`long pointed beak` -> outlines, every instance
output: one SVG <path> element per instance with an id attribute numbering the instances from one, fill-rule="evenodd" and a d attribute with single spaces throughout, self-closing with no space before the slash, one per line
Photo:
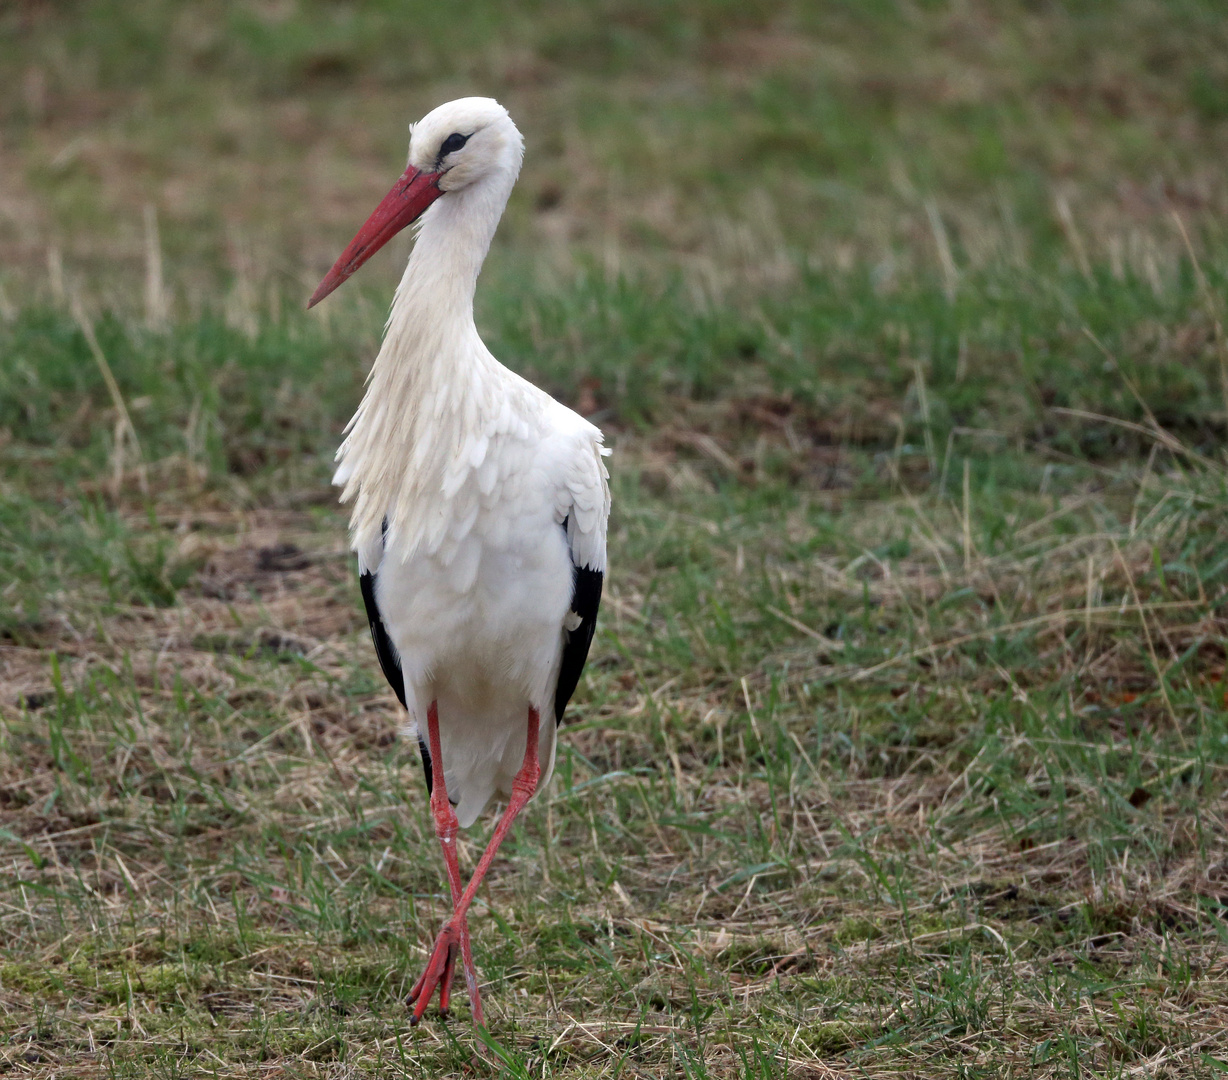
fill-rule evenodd
<path id="1" fill-rule="evenodd" d="M 307 305 L 310 309 L 337 288 L 395 235 L 418 218 L 432 202 L 443 194 L 437 184 L 441 173 L 428 173 L 409 166 L 367 220 L 314 292 Z"/>

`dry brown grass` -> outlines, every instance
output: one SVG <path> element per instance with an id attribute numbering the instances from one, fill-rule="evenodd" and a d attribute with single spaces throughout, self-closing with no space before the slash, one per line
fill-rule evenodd
<path id="1" fill-rule="evenodd" d="M 1135 0 L 1079 14 L 1055 7 L 762 5 L 555 5 L 533 20 L 473 7 L 406 25 L 370 6 L 221 3 L 117 7 L 93 0 L 72 13 L 33 3 L 1 12 L 0 313 L 0 662 L 0 1073 L 30 1077 L 468 1075 L 611 1077 L 1184 1077 L 1228 1070 L 1228 874 L 1223 343 L 1220 324 L 1224 22 L 1213 8 Z M 457 1020 L 408 1029 L 402 1000 L 447 909 L 417 761 L 372 655 L 326 465 L 374 346 L 397 251 L 342 305 L 302 319 L 293 310 L 397 169 L 407 118 L 475 89 L 503 99 L 529 136 L 528 163 L 483 283 L 482 319 L 497 353 L 606 426 L 616 444 L 612 573 L 595 652 L 564 737 L 557 776 L 496 861 L 473 926 L 491 1025 L 487 1043 Z M 471 865 L 488 822 L 463 841 Z"/>
<path id="2" fill-rule="evenodd" d="M 599 1076 L 682 1067 L 712 1075 L 1064 1074 L 1072 1065 L 1117 1075 L 1183 1076 L 1227 1052 L 1221 910 L 1228 860 L 1218 751 L 1225 621 L 1213 600 L 1161 592 L 1149 554 L 1158 535 L 1179 547 L 1199 530 L 1198 517 L 1163 521 L 1172 494 L 1145 501 L 1134 527 L 1109 523 L 1105 495 L 1071 497 L 1060 511 L 1102 526 L 1056 541 L 1042 513 L 1025 514 L 1009 550 L 982 556 L 976 503 L 966 536 L 960 509 L 913 497 L 844 512 L 853 558 L 788 559 L 782 545 L 807 538 L 807 515 L 795 511 L 781 534 L 754 518 L 716 529 L 695 509 L 649 529 L 631 498 L 604 634 L 555 784 L 496 868 L 476 937 L 503 1068 Z M 65 599 L 34 648 L 4 648 L 4 770 L 0 785 L 10 881 L 0 923 L 8 947 L 0 991 L 13 1033 L 1 1051 L 10 1068 L 37 1075 L 212 1069 L 317 1074 L 459 1068 L 470 1040 L 432 1023 L 409 1038 L 399 1002 L 443 907 L 417 763 L 395 740 L 395 702 L 376 677 L 334 516 L 184 512 L 178 552 L 199 568 L 171 609 L 128 608 L 83 618 L 89 591 Z M 698 608 L 675 602 L 687 629 L 668 628 L 669 590 L 635 533 L 657 547 L 708 535 L 715 561 Z M 815 618 L 868 605 L 880 627 L 866 641 L 846 616 L 835 643 Z M 913 555 L 873 557 L 874 539 L 910 526 Z M 738 668 L 718 610 L 742 623 L 749 664 Z M 683 641 L 697 658 L 689 667 L 668 658 Z M 994 651 L 1023 640 L 1024 664 Z"/>

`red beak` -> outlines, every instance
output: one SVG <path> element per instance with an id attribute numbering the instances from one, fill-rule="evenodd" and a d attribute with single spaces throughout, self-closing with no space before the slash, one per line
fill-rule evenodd
<path id="1" fill-rule="evenodd" d="M 425 173 L 410 165 L 361 228 L 320 284 L 306 305 L 310 309 L 337 288 L 395 235 L 418 218 L 432 202 L 444 193 L 437 186 L 441 173 Z"/>

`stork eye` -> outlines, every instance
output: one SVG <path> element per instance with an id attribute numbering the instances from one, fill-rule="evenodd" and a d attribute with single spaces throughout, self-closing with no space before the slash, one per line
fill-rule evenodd
<path id="1" fill-rule="evenodd" d="M 440 151 L 440 158 L 460 149 L 465 145 L 470 136 L 457 133 L 453 133 L 447 137 L 441 146 Z"/>

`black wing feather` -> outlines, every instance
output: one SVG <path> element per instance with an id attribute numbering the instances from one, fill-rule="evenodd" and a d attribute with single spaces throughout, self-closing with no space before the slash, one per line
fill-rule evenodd
<path id="1" fill-rule="evenodd" d="M 384 625 L 375 596 L 376 576 L 367 570 L 360 574 L 360 586 L 369 622 L 372 639 L 381 669 L 403 707 L 407 707 L 404 679 L 398 653 Z M 419 737 L 419 747 L 423 764 L 427 789 L 429 795 L 433 785 L 431 760 L 429 748 L 425 740 Z"/>
<path id="2" fill-rule="evenodd" d="M 565 708 L 576 688 L 587 658 L 594 634 L 603 585 L 603 571 L 573 565 L 573 593 L 570 609 L 580 620 L 579 626 L 567 633 L 555 694 L 556 723 L 561 724 Z M 562 528 L 566 536 L 568 523 L 565 518 Z"/>
<path id="3" fill-rule="evenodd" d="M 406 707 L 406 697 L 399 656 L 384 626 L 375 595 L 375 575 L 368 571 L 360 573 L 360 586 L 369 622 L 372 639 L 380 666 L 386 678 L 403 707 Z"/>

